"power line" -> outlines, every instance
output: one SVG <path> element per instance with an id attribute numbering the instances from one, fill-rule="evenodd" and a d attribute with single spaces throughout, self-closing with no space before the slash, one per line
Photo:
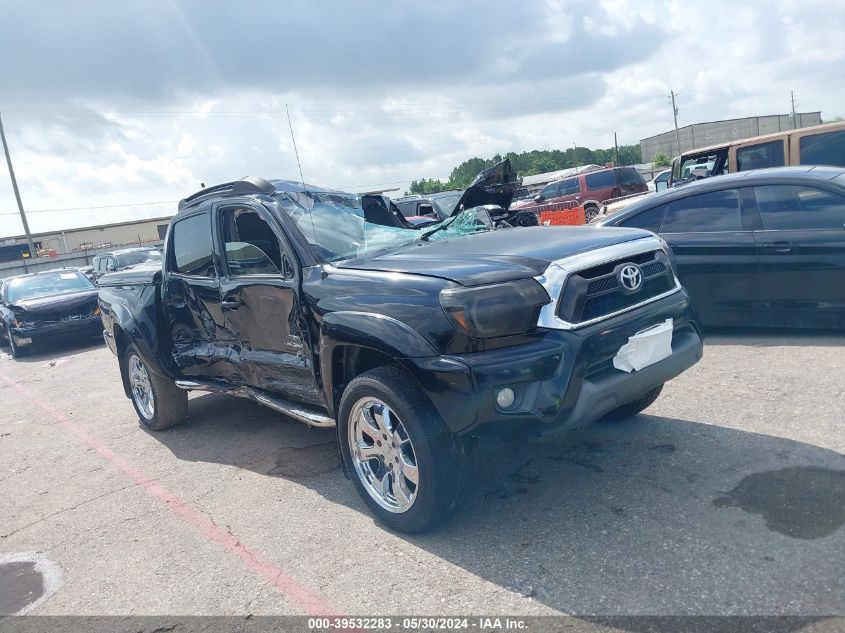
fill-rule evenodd
<path id="1" fill-rule="evenodd" d="M 180 200 L 172 200 L 170 201 L 148 202 L 127 203 L 108 205 L 84 207 L 60 208 L 31 210 L 27 211 L 28 214 L 39 213 L 66 212 L 69 211 L 86 211 L 119 208 L 146 206 L 151 206 L 165 204 L 177 204 Z M 0 212 L 0 216 L 17 215 L 17 212 Z"/>

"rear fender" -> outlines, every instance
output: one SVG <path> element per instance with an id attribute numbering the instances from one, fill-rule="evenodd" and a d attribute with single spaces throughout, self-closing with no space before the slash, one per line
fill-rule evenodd
<path id="1" fill-rule="evenodd" d="M 159 333 L 160 313 L 157 303 L 157 286 L 130 286 L 119 288 L 101 288 L 99 301 L 107 337 L 111 335 L 114 339 L 117 353 L 119 358 L 129 344 L 134 344 L 147 368 L 154 373 L 174 380 L 178 377 L 164 359 L 169 352 L 163 348 Z"/>

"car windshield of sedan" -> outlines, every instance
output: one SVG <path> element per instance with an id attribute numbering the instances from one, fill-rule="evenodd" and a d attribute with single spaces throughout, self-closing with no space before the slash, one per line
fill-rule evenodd
<path id="1" fill-rule="evenodd" d="M 136 251 L 120 254 L 116 256 L 117 266 L 119 268 L 124 268 L 147 262 L 162 262 L 162 256 L 160 252 L 153 249 L 154 250 L 142 251 Z"/>
<path id="2" fill-rule="evenodd" d="M 462 191 L 458 191 L 452 193 L 433 196 L 430 198 L 431 202 L 441 219 L 448 219 L 458 203 L 464 192 Z"/>
<path id="3" fill-rule="evenodd" d="M 16 302 L 44 297 L 64 294 L 92 289 L 97 287 L 83 275 L 74 271 L 62 271 L 48 274 L 41 274 L 31 277 L 10 280 L 5 285 L 4 289 L 6 302 L 11 304 Z"/>
<path id="4" fill-rule="evenodd" d="M 482 207 L 468 209 L 431 229 L 421 230 L 377 224 L 365 219 L 361 196 L 339 192 L 289 192 L 275 196 L 279 205 L 294 222 L 300 231 L 321 259 L 330 262 L 366 256 L 398 249 L 422 240 L 439 241 L 473 233 L 488 231 L 493 228 L 486 210 Z"/>

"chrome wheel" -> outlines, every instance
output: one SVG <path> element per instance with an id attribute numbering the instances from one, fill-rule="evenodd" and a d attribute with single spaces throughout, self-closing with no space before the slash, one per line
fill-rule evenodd
<path id="1" fill-rule="evenodd" d="M 419 482 L 419 473 L 415 451 L 407 430 L 397 414 L 385 403 L 377 398 L 367 397 L 357 401 L 351 410 L 348 428 L 348 442 L 356 473 L 370 496 L 383 508 L 394 513 L 403 513 L 410 509 L 417 497 Z"/>
<path id="2" fill-rule="evenodd" d="M 148 420 L 152 420 L 155 413 L 155 407 L 154 396 L 148 373 L 144 365 L 138 356 L 134 355 L 130 356 L 128 363 L 128 376 L 134 402 L 143 416 Z"/>

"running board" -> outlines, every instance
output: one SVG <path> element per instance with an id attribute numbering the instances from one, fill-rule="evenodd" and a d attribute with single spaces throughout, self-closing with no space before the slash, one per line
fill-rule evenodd
<path id="1" fill-rule="evenodd" d="M 211 382 L 205 382 L 189 380 L 177 380 L 175 384 L 180 389 L 192 391 L 206 391 L 247 398 L 315 428 L 330 428 L 335 426 L 335 420 L 312 408 L 285 400 L 276 396 L 248 386 L 234 387 L 225 386 Z"/>

